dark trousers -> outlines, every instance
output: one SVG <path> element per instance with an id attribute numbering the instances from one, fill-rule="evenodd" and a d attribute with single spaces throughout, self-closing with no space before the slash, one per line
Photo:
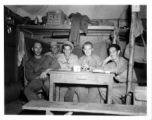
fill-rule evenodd
<path id="1" fill-rule="evenodd" d="M 73 102 L 73 98 L 75 91 L 75 87 L 69 87 L 65 95 L 64 100 L 66 102 Z"/>
<path id="2" fill-rule="evenodd" d="M 49 78 L 44 78 L 46 79 L 41 79 L 33 80 L 27 84 L 27 85 L 24 90 L 24 93 L 28 100 L 28 101 L 35 100 L 41 100 L 41 99 L 38 95 L 38 93 L 37 95 L 38 91 L 42 89 L 46 92 L 47 96 L 49 95 L 49 81 L 50 83 Z"/>

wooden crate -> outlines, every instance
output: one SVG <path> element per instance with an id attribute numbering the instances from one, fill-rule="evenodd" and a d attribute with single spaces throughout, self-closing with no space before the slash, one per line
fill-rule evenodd
<path id="1" fill-rule="evenodd" d="M 48 27 L 50 25 L 63 25 L 65 20 L 65 14 L 60 10 L 56 11 L 49 11 L 47 14 L 47 23 Z"/>
<path id="2" fill-rule="evenodd" d="M 139 86 L 135 88 L 134 93 L 134 105 L 145 105 L 146 107 L 147 103 L 147 87 L 143 87 Z"/>

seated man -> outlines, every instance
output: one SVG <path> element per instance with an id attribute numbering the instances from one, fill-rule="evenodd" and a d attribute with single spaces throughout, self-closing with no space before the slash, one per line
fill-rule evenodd
<path id="1" fill-rule="evenodd" d="M 42 46 L 41 43 L 37 42 L 36 41 L 33 45 L 32 50 L 34 52 L 34 56 L 29 60 L 26 62 L 25 67 L 25 75 L 28 81 L 28 83 L 25 88 L 24 91 L 26 98 L 27 96 L 28 101 L 33 100 L 42 100 L 38 97 L 37 92 L 43 88 L 48 96 L 49 94 L 49 79 L 47 75 L 48 71 L 54 69 L 59 69 L 60 67 L 59 63 L 56 61 L 51 57 L 47 55 L 43 55 L 41 54 L 42 50 Z"/>
<path id="2" fill-rule="evenodd" d="M 46 54 L 44 55 L 49 55 L 55 59 L 57 59 L 60 53 L 59 50 L 60 50 L 59 46 L 56 41 L 52 41 L 50 45 L 50 48 L 51 52 L 44 53 Z"/>
<path id="3" fill-rule="evenodd" d="M 101 70 L 102 69 L 108 71 L 114 72 L 116 76 L 114 77 L 113 88 L 112 92 L 113 92 L 112 96 L 112 100 L 115 105 L 115 103 L 118 104 L 122 104 L 122 100 L 126 95 L 126 90 L 127 76 L 128 61 L 122 57 L 119 56 L 120 52 L 120 46 L 116 44 L 112 44 L 111 46 L 110 44 L 108 51 L 109 49 L 109 54 L 110 54 L 108 58 L 103 62 Z M 106 100 L 106 89 L 102 88 L 100 88 L 100 90 L 101 96 L 103 100 Z M 133 72 L 133 86 L 131 87 L 137 86 L 137 80 L 134 70 Z M 112 62 L 109 62 L 110 61 Z"/>
<path id="4" fill-rule="evenodd" d="M 59 55 L 58 59 L 57 59 L 61 67 L 62 70 L 62 68 L 65 69 L 72 69 L 74 65 L 78 65 L 78 58 L 76 54 L 75 56 L 72 52 L 74 48 L 72 43 L 68 41 L 66 41 L 63 45 L 63 53 Z M 62 86 L 61 88 L 60 86 L 60 101 L 65 101 L 66 97 L 65 99 L 65 93 L 68 97 L 69 96 L 66 101 L 72 101 L 73 95 L 74 94 L 73 91 L 70 91 L 66 94 L 66 93 L 68 89 L 66 86 Z M 72 87 L 69 88 L 72 89 Z"/>
<path id="5" fill-rule="evenodd" d="M 84 70 L 92 70 L 100 66 L 101 66 L 102 63 L 100 57 L 98 56 L 93 54 L 93 49 L 94 51 L 93 44 L 90 42 L 86 42 L 85 44 L 84 42 L 83 49 L 84 55 L 79 59 L 79 63 Z M 76 92 L 76 93 L 78 96 L 78 101 L 81 102 L 95 102 L 100 103 L 100 96 L 99 92 L 98 87 L 89 87 L 89 89 L 88 89 L 87 85 L 86 87 L 77 87 Z"/>

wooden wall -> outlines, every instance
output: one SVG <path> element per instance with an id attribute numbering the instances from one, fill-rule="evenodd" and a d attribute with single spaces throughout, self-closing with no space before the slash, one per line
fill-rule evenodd
<path id="1" fill-rule="evenodd" d="M 3 92 L 5 92 L 4 97 L 5 95 L 5 103 L 7 103 L 16 99 L 19 95 L 22 87 L 22 83 L 21 81 L 23 80 L 21 76 L 22 74 L 21 70 L 18 71 L 21 73 L 17 74 L 21 77 L 19 77 L 19 81 L 16 81 L 15 76 L 15 68 L 16 52 L 17 45 L 16 42 L 16 25 L 20 23 L 21 23 L 21 21 L 15 17 L 13 13 L 5 7 L 4 8 L 4 80 L 5 88 L 4 86 L 5 91 Z M 8 34 L 7 30 L 7 26 L 8 24 L 6 22 L 6 16 L 11 16 L 14 20 L 14 25 L 10 25 L 12 29 L 12 33 L 10 34 Z M 18 68 L 21 69 L 23 68 Z"/>

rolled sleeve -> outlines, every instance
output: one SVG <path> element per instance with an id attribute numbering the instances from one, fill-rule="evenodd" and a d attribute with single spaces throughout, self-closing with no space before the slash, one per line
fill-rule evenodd
<path id="1" fill-rule="evenodd" d="M 114 72 L 118 75 L 127 69 L 128 65 L 128 61 L 123 58 L 120 58 L 120 61 L 118 65 L 117 65 L 113 62 L 111 62 L 107 64 L 103 67 L 105 69 L 103 70 L 107 70 L 113 72 Z"/>
<path id="2" fill-rule="evenodd" d="M 116 68 L 117 75 L 118 74 L 119 74 L 126 70 L 128 66 L 128 61 L 123 58 L 122 57 L 119 64 Z"/>

